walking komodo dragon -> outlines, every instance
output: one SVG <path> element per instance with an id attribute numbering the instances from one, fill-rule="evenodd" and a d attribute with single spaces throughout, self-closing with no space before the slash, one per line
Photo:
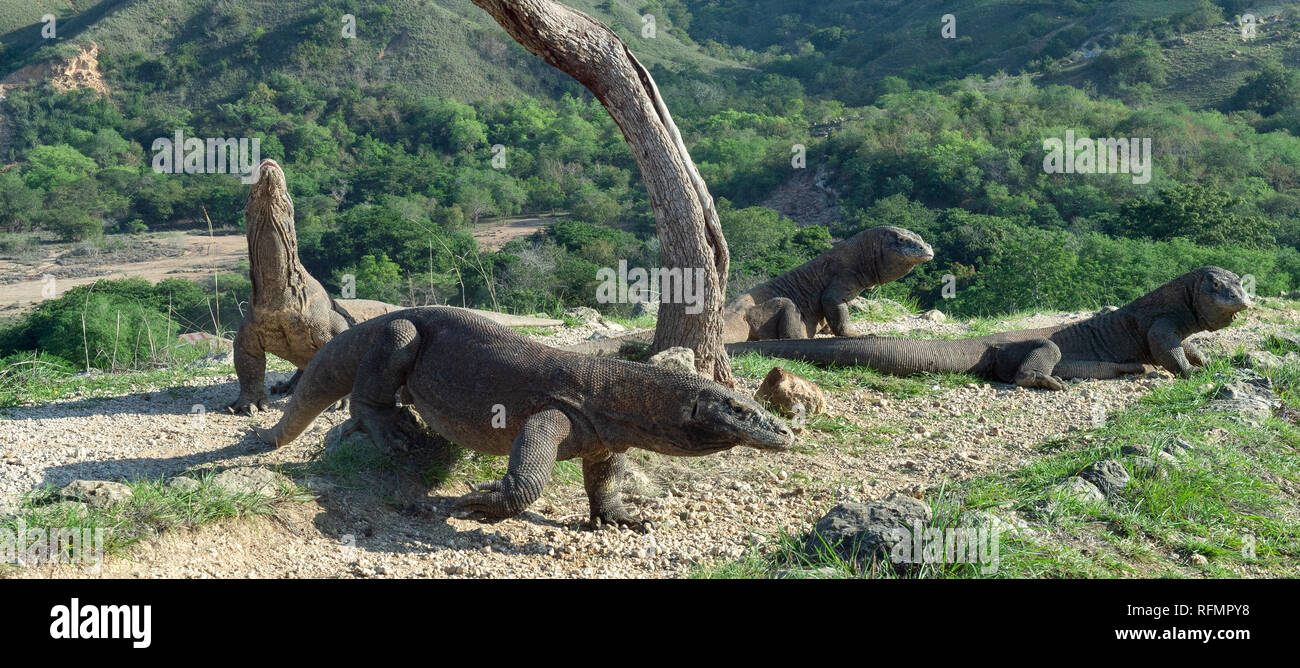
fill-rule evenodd
<path id="1" fill-rule="evenodd" d="M 723 342 L 813 337 L 825 328 L 837 336 L 854 335 L 847 304 L 867 289 L 894 281 L 906 275 L 915 266 L 933 259 L 933 250 L 918 235 L 906 229 L 890 226 L 879 226 L 864 230 L 797 268 L 759 285 L 737 297 L 723 311 Z M 655 333 L 651 331 L 570 345 L 562 349 L 591 354 L 608 355 L 617 353 L 624 343 L 651 342 Z"/>
<path id="2" fill-rule="evenodd" d="M 267 397 L 264 383 L 267 352 L 293 363 L 299 369 L 292 378 L 271 388 L 272 393 L 292 392 L 301 375 L 301 371 L 326 342 L 352 325 L 401 308 L 383 302 L 363 299 L 332 299 L 319 282 L 306 271 L 299 258 L 293 204 L 288 193 L 284 173 L 275 161 L 267 159 L 258 166 L 258 180 L 251 186 L 245 210 L 252 290 L 250 311 L 242 321 L 233 344 L 233 356 L 240 387 L 239 397 L 226 408 L 245 415 L 264 408 Z M 537 326 L 563 324 L 559 321 L 475 311 L 486 317 L 508 326 Z"/>
<path id="3" fill-rule="evenodd" d="M 1206 364 L 1206 357 L 1186 339 L 1195 332 L 1219 330 L 1232 322 L 1234 315 L 1250 306 L 1250 299 L 1236 274 L 1212 265 L 1191 271 L 1121 308 L 1075 323 L 1045 328 L 1014 331 L 961 340 L 920 340 L 870 336 L 864 337 L 761 341 L 727 344 L 728 353 L 757 352 L 764 355 L 822 363 L 865 366 L 897 376 L 922 372 L 962 372 L 1028 387 L 1063 390 L 1062 378 L 1100 379 L 1150 371 L 1153 364 L 1185 377 Z"/>
<path id="4" fill-rule="evenodd" d="M 751 399 L 700 376 L 650 365 L 560 351 L 532 341 L 474 314 L 444 307 L 422 307 L 395 312 L 356 325 L 328 342 L 308 365 L 282 419 L 271 429 L 256 429 L 262 439 L 277 446 L 293 441 L 328 406 L 351 391 L 351 417 L 344 432 L 365 432 L 379 445 L 401 448 L 422 441 L 406 408 L 397 406 L 394 393 L 405 385 L 404 395 L 431 429 L 456 444 L 489 454 L 510 456 L 504 478 L 478 485 L 456 503 L 455 510 L 484 519 L 516 516 L 540 496 L 557 460 L 581 457 L 592 523 L 639 525 L 623 509 L 620 491 L 626 450 L 632 446 L 677 456 L 700 456 L 740 446 L 783 450 L 794 442 L 790 428 Z"/>

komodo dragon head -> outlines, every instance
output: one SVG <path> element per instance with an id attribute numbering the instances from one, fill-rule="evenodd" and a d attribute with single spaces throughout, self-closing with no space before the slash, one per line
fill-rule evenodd
<path id="1" fill-rule="evenodd" d="M 753 399 L 711 381 L 689 374 L 651 367 L 643 370 L 649 377 L 630 385 L 627 397 L 635 406 L 634 411 L 619 417 L 620 429 L 635 432 L 627 435 L 638 447 L 673 456 L 702 456 L 740 446 L 762 449 L 786 449 L 794 443 L 794 434 L 784 421 L 765 410 Z M 632 389 L 638 386 L 643 389 L 639 393 Z"/>
<path id="2" fill-rule="evenodd" d="M 294 228 L 294 208 L 288 192 L 285 176 L 282 170 L 274 160 L 264 159 L 256 169 L 257 179 L 251 186 L 245 208 L 245 214 L 250 238 L 259 235 L 269 226 L 276 226 L 282 228 L 278 233 L 296 239 L 296 232 Z"/>
<path id="3" fill-rule="evenodd" d="M 906 229 L 892 226 L 879 226 L 863 232 L 872 243 L 866 246 L 871 250 L 860 260 L 875 272 L 870 284 L 880 285 L 894 281 L 906 275 L 915 266 L 932 260 L 934 256 L 933 250 L 919 235 Z"/>
<path id="4" fill-rule="evenodd" d="M 1252 302 L 1240 279 L 1236 274 L 1216 266 L 1207 266 L 1193 271 L 1193 299 L 1192 308 L 1200 324 L 1208 331 L 1221 329 L 1229 325 L 1237 313 L 1250 307 Z"/>

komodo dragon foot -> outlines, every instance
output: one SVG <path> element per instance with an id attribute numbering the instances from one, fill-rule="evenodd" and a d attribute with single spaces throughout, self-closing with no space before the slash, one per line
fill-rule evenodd
<path id="1" fill-rule="evenodd" d="M 367 434 L 376 446 L 394 449 L 405 452 L 413 445 L 419 445 L 429 440 L 413 416 L 409 408 L 395 406 L 391 408 L 368 410 L 359 415 L 355 415 L 344 422 L 341 436 L 345 437 L 360 432 Z"/>
<path id="2" fill-rule="evenodd" d="M 593 511 L 587 527 L 593 530 L 599 530 L 607 526 L 618 527 L 626 527 L 640 533 L 648 533 L 653 527 L 653 523 L 649 520 L 643 520 L 635 518 L 621 508 L 612 510 L 606 510 L 598 513 Z"/>
<path id="3" fill-rule="evenodd" d="M 237 415 L 253 416 L 256 412 L 266 410 L 266 406 L 267 400 L 265 396 L 259 398 L 253 397 L 246 397 L 241 395 L 236 401 L 226 406 L 226 410 L 230 413 Z"/>
<path id="4" fill-rule="evenodd" d="M 1019 373 L 1014 381 L 1016 385 L 1029 388 L 1038 388 L 1057 391 L 1065 391 L 1067 386 L 1061 379 L 1041 372 L 1033 371 Z"/>

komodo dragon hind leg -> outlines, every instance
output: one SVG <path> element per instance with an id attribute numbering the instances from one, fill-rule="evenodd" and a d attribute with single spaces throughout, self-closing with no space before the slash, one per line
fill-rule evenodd
<path id="1" fill-rule="evenodd" d="M 1047 339 L 1035 339 L 1008 346 L 1000 351 L 998 365 L 1000 370 L 1014 368 L 1011 379 L 1017 386 L 1061 391 L 1067 389 L 1063 381 L 1052 373 L 1061 359 L 1061 352 L 1055 343 Z"/>
<path id="2" fill-rule="evenodd" d="M 452 509 L 455 514 L 472 519 L 503 519 L 517 515 L 537 499 L 550 481 L 559 446 L 570 434 L 571 424 L 567 416 L 559 409 L 549 409 L 533 415 L 526 420 L 522 429 L 513 442 L 505 476 L 499 480 L 471 487 L 472 492 L 456 501 Z"/>
<path id="3" fill-rule="evenodd" d="M 387 323 L 379 339 L 360 361 L 351 398 L 351 416 L 346 433 L 365 431 L 376 445 L 405 451 L 410 444 L 420 440 L 420 435 L 414 431 L 414 422 L 403 418 L 403 409 L 396 404 L 397 391 L 404 386 L 415 362 L 419 341 L 419 335 L 412 321 L 399 319 Z M 347 401 L 346 396 L 340 403 Z"/>
<path id="4" fill-rule="evenodd" d="M 590 528 L 598 529 L 604 526 L 626 526 L 643 533 L 648 529 L 649 523 L 632 517 L 626 510 L 623 504 L 621 489 L 626 467 L 626 456 L 622 453 L 617 453 L 601 461 L 583 459 L 583 479 L 590 506 Z"/>
<path id="5" fill-rule="evenodd" d="M 802 315 L 794 301 L 784 297 L 776 297 L 768 300 L 751 308 L 745 318 L 749 328 L 749 340 L 806 338 L 807 334 Z"/>

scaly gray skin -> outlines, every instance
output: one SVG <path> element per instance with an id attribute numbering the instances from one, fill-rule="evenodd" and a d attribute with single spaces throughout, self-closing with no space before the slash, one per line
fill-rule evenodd
<path id="1" fill-rule="evenodd" d="M 249 415 L 265 408 L 267 397 L 264 383 L 267 352 L 293 363 L 299 369 L 290 379 L 271 388 L 272 393 L 292 392 L 302 374 L 302 370 L 325 343 L 350 326 L 402 308 L 379 301 L 362 299 L 332 299 L 321 284 L 305 270 L 298 256 L 294 210 L 283 172 L 276 162 L 268 159 L 258 166 L 258 179 L 250 188 L 245 214 L 252 286 L 251 309 L 242 322 L 233 345 L 234 362 L 240 386 L 240 395 L 226 408 L 232 412 Z M 508 326 L 543 326 L 564 324 L 559 320 L 541 319 L 486 312 L 478 313 Z"/>
<path id="2" fill-rule="evenodd" d="M 481 317 L 443 306 L 401 310 L 357 325 L 329 341 L 307 367 L 283 418 L 272 429 L 256 429 L 262 439 L 277 446 L 293 441 L 329 405 L 352 392 L 352 415 L 346 431 L 364 431 L 380 446 L 404 448 L 408 442 L 420 440 L 394 395 L 400 387 L 431 429 L 452 442 L 488 454 L 510 456 L 505 477 L 473 487 L 473 492 L 456 503 L 455 509 L 483 519 L 515 516 L 536 500 L 550 479 L 554 461 L 581 457 L 592 522 L 638 525 L 623 509 L 620 491 L 625 451 L 631 446 L 676 456 L 700 456 L 740 446 L 779 450 L 791 446 L 794 436 L 784 422 L 764 410 L 752 399 L 695 375 L 634 362 L 586 356 L 542 346 Z M 499 415 L 505 424 L 497 429 L 492 420 Z"/>
<path id="3" fill-rule="evenodd" d="M 757 340 L 811 338 L 825 328 L 837 336 L 854 336 L 847 304 L 867 289 L 894 281 L 906 275 L 915 266 L 931 260 L 934 252 L 918 235 L 906 229 L 890 226 L 880 226 L 864 230 L 797 268 L 753 288 L 735 299 L 724 308 L 723 343 Z M 615 355 L 625 344 L 652 343 L 655 332 L 650 331 L 565 346 L 560 349 L 596 355 Z"/>
<path id="4" fill-rule="evenodd" d="M 1076 323 L 1046 328 L 1014 331 L 961 340 L 932 341 L 881 337 L 829 338 L 810 340 L 780 340 L 727 344 L 728 353 L 755 351 L 765 355 L 823 363 L 867 366 L 896 376 L 924 372 L 962 372 L 1028 387 L 1063 390 L 1062 378 L 1112 378 L 1123 374 L 1149 372 L 1155 364 L 1185 378 L 1207 363 L 1204 355 L 1185 338 L 1197 332 L 1219 330 L 1230 324 L 1235 314 L 1251 306 L 1249 298 L 1236 274 L 1217 267 L 1204 267 L 1180 276 L 1120 309 Z"/>

